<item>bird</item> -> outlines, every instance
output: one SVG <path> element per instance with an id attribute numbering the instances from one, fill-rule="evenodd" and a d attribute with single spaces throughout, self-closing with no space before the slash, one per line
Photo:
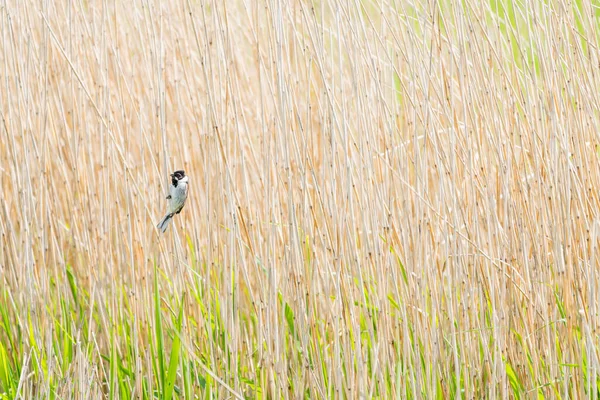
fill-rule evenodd
<path id="1" fill-rule="evenodd" d="M 169 193 L 167 197 L 168 203 L 167 213 L 157 226 L 158 229 L 163 233 L 165 232 L 171 220 L 175 215 L 180 213 L 183 208 L 188 195 L 189 178 L 185 174 L 184 170 L 177 170 L 171 174 L 171 184 L 169 187 Z"/>

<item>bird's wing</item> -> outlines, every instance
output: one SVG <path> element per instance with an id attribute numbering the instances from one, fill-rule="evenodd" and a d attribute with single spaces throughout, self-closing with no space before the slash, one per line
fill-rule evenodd
<path id="1" fill-rule="evenodd" d="M 185 202 L 187 195 L 187 185 L 182 187 L 180 185 L 176 188 L 172 188 L 174 189 L 171 194 L 171 198 L 169 204 L 169 213 L 176 213 L 181 210 Z"/>

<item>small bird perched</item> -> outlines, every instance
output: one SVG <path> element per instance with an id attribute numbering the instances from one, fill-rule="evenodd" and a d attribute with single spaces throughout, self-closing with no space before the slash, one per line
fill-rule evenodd
<path id="1" fill-rule="evenodd" d="M 179 170 L 170 175 L 172 179 L 169 189 L 169 194 L 166 198 L 168 201 L 168 206 L 167 213 L 156 227 L 164 233 L 166 230 L 170 221 L 175 214 L 179 214 L 184 206 L 188 193 L 188 178 L 183 170 Z"/>

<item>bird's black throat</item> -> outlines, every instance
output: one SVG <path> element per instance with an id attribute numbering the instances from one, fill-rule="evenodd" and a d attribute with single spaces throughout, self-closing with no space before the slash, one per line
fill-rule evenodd
<path id="1" fill-rule="evenodd" d="M 179 186 L 178 185 L 178 181 L 184 178 L 185 177 L 185 173 L 184 170 L 178 170 L 171 174 L 172 178 L 172 185 L 175 187 Z"/>

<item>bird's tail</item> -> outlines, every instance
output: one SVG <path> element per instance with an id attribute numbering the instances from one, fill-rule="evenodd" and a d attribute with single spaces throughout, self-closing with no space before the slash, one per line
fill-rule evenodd
<path id="1" fill-rule="evenodd" d="M 169 224 L 169 223 L 173 217 L 173 214 L 167 214 L 159 223 L 157 226 L 158 229 L 163 233 L 165 232 Z"/>

